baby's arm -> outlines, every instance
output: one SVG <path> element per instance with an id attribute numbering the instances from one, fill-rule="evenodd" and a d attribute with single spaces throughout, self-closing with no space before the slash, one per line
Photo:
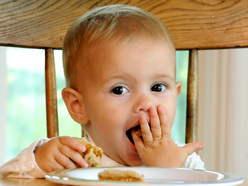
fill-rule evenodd
<path id="1" fill-rule="evenodd" d="M 77 140 L 74 138 L 66 136 L 62 136 L 64 137 L 56 137 L 52 139 L 46 143 L 38 147 L 35 151 L 35 155 L 36 161 L 38 165 L 43 171 L 47 172 L 56 171 L 54 170 L 70 169 L 75 168 L 78 166 L 77 165 L 81 167 L 88 167 L 87 163 L 85 161 L 79 153 L 80 152 L 84 152 L 87 148 Z"/>
<path id="2" fill-rule="evenodd" d="M 182 167 L 186 160 L 189 155 L 196 151 L 203 149 L 203 145 L 198 142 L 186 144 L 186 145 L 182 147 L 178 147 L 172 139 L 171 137 L 170 128 L 168 125 L 166 117 L 164 110 L 162 106 L 158 106 L 156 111 L 156 107 L 151 107 L 149 110 L 149 114 L 151 125 L 151 130 L 150 128 L 145 115 L 141 115 L 140 119 L 140 123 L 142 134 L 143 140 L 135 134 L 134 130 L 132 131 L 132 135 L 138 152 L 141 159 L 146 166 L 166 167 Z"/>

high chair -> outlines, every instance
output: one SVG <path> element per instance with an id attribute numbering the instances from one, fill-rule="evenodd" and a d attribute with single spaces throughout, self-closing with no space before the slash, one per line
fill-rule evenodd
<path id="1" fill-rule="evenodd" d="M 45 49 L 45 62 L 46 96 L 47 120 L 47 137 L 58 136 L 58 120 L 56 90 L 55 71 L 53 50 L 62 48 L 63 39 L 66 32 L 73 21 L 84 13 L 96 7 L 112 4 L 126 4 L 139 7 L 159 17 L 165 23 L 171 34 L 177 50 L 189 50 L 188 86 L 187 89 L 187 108 L 186 131 L 186 142 L 197 141 L 198 93 L 198 68 L 199 62 L 197 58 L 198 50 L 207 49 L 238 48 L 248 46 L 248 0 L 228 0 L 224 1 L 216 0 L 158 0 L 154 1 L 146 0 L 140 1 L 132 0 L 128 1 L 120 0 L 116 1 L 110 0 L 93 0 L 89 1 L 83 0 L 74 0 L 70 1 L 66 0 L 55 1 L 51 0 L 38 0 L 34 1 L 26 0 L 20 0 L 16 1 L 8 0 L 1 0 L 0 5 L 0 45 L 5 46 L 15 46 L 33 48 L 41 48 Z"/>

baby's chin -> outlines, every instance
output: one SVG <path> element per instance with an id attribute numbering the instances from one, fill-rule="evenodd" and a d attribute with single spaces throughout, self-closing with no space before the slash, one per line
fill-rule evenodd
<path id="1" fill-rule="evenodd" d="M 138 166 L 142 166 L 143 164 L 143 163 L 139 157 L 140 156 L 136 157 L 133 157 L 127 161 L 127 166 L 138 167 Z"/>
<path id="2" fill-rule="evenodd" d="M 127 153 L 124 157 L 123 155 L 126 153 L 122 153 L 118 155 L 116 154 L 118 156 L 113 157 L 112 155 L 112 159 L 120 164 L 124 165 L 125 166 L 130 166 L 135 167 L 142 166 L 143 164 L 143 163 L 137 153 L 137 155 L 129 155 L 131 154 L 127 155 Z"/>
<path id="3" fill-rule="evenodd" d="M 143 165 L 142 161 L 138 162 L 134 162 L 129 165 L 129 166 L 134 167 L 136 167 L 143 166 Z"/>

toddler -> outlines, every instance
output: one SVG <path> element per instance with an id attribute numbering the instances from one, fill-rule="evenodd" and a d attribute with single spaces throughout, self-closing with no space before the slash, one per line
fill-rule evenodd
<path id="1" fill-rule="evenodd" d="M 139 8 L 125 5 L 110 5 L 92 10 L 76 20 L 69 29 L 65 37 L 63 51 L 64 69 L 67 87 L 63 89 L 62 94 L 63 99 L 72 118 L 83 126 L 90 141 L 103 149 L 104 153 L 102 161 L 103 166 L 133 166 L 180 167 L 204 169 L 204 164 L 194 151 L 201 150 L 203 145 L 197 142 L 184 145 L 176 144 L 171 138 L 171 128 L 173 124 L 176 110 L 177 98 L 181 91 L 181 82 L 175 82 L 176 76 L 176 54 L 173 42 L 166 28 L 157 17 Z M 24 177 L 29 178 L 33 177 L 40 178 L 44 177 L 45 173 L 51 171 L 76 168 L 77 166 L 87 168 L 87 164 L 79 153 L 85 151 L 85 146 L 78 142 L 75 138 L 64 136 L 50 139 L 44 138 L 38 140 L 22 151 L 18 156 L 1 167 L 0 172 L 3 177 Z M 141 128 L 142 137 L 138 137 L 135 130 Z"/>

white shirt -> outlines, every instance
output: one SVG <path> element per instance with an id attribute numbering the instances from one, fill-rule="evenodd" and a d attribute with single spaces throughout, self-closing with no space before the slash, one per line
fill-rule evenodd
<path id="1" fill-rule="evenodd" d="M 46 173 L 41 169 L 40 169 L 35 160 L 34 150 L 36 148 L 49 140 L 48 138 L 40 138 L 40 139 L 36 141 L 22 151 L 21 151 L 19 155 L 13 159 L 9 161 L 0 167 L 0 178 L 8 177 L 9 178 L 44 178 Z M 205 169 L 204 167 L 204 163 L 196 153 L 195 152 L 188 156 L 188 157 L 184 165 L 183 164 L 183 168 L 198 169 Z M 107 155 L 103 154 L 102 159 L 102 167 L 111 166 L 123 166 L 109 157 Z M 181 144 L 177 143 L 178 146 L 182 146 L 185 144 Z"/>

